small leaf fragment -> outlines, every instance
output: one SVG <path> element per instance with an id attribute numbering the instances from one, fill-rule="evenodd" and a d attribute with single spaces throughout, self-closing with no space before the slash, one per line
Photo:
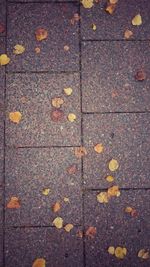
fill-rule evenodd
<path id="1" fill-rule="evenodd" d="M 15 55 L 19 55 L 24 53 L 25 51 L 25 47 L 21 45 L 18 44 L 14 46 L 14 48 L 13 52 Z"/>
<path id="2" fill-rule="evenodd" d="M 49 188 L 45 188 L 42 190 L 42 194 L 46 196 L 50 193 L 50 189 Z"/>
<path id="3" fill-rule="evenodd" d="M 56 213 L 57 212 L 60 210 L 61 206 L 59 202 L 57 201 L 52 207 L 52 211 Z"/>
<path id="4" fill-rule="evenodd" d="M 59 97 L 56 97 L 52 99 L 52 106 L 56 108 L 59 108 L 63 105 L 64 101 L 63 99 Z"/>
<path id="5" fill-rule="evenodd" d="M 115 253 L 115 248 L 112 246 L 111 245 L 108 249 L 108 253 L 112 255 L 116 254 Z"/>
<path id="6" fill-rule="evenodd" d="M 66 232 L 70 232 L 73 228 L 74 227 L 73 224 L 67 224 L 64 228 Z"/>
<path id="7" fill-rule="evenodd" d="M 138 70 L 135 76 L 135 79 L 138 81 L 142 81 L 146 79 L 146 75 L 145 71 L 141 69 L 142 70 Z"/>
<path id="8" fill-rule="evenodd" d="M 109 182 L 113 182 L 114 181 L 114 177 L 109 175 L 106 177 L 106 180 Z"/>
<path id="9" fill-rule="evenodd" d="M 95 238 L 94 237 L 96 234 L 96 227 L 90 226 L 86 231 L 85 235 L 91 238 Z"/>
<path id="10" fill-rule="evenodd" d="M 21 207 L 20 202 L 18 197 L 11 197 L 11 198 L 7 205 L 7 208 L 12 209 L 17 209 Z"/>
<path id="11" fill-rule="evenodd" d="M 69 203 L 70 201 L 68 197 L 64 197 L 64 201 L 65 203 Z"/>
<path id="12" fill-rule="evenodd" d="M 126 248 L 118 247 L 115 249 L 115 255 L 118 259 L 122 259 L 126 256 L 127 252 L 127 249 Z"/>
<path id="13" fill-rule="evenodd" d="M 99 154 L 103 152 L 104 151 L 104 147 L 101 143 L 94 146 L 94 148 L 95 152 L 99 153 Z"/>
<path id="14" fill-rule="evenodd" d="M 46 263 L 45 259 L 41 258 L 37 258 L 33 263 L 32 267 L 46 267 Z"/>
<path id="15" fill-rule="evenodd" d="M 68 121 L 70 122 L 74 122 L 76 119 L 76 115 L 73 113 L 69 113 L 68 116 Z"/>
<path id="16" fill-rule="evenodd" d="M 10 112 L 9 114 L 9 118 L 11 122 L 12 120 L 12 122 L 17 124 L 21 121 L 22 117 L 22 114 L 18 111 L 14 111 L 16 112 Z"/>
<path id="17" fill-rule="evenodd" d="M 119 164 L 117 160 L 116 159 L 112 159 L 111 161 L 110 159 L 109 166 L 109 170 L 113 172 L 114 171 L 115 171 L 119 168 Z"/>
<path id="18" fill-rule="evenodd" d="M 5 30 L 5 26 L 2 24 L 0 24 L 0 33 L 3 33 Z"/>
<path id="19" fill-rule="evenodd" d="M 51 118 L 53 122 L 59 122 L 63 121 L 64 117 L 64 112 L 62 110 L 58 109 L 54 110 L 51 112 Z"/>
<path id="20" fill-rule="evenodd" d="M 97 27 L 96 24 L 92 23 L 92 27 L 93 31 L 96 31 Z"/>
<path id="21" fill-rule="evenodd" d="M 0 64 L 1 66 L 6 65 L 10 62 L 10 58 L 5 54 L 1 54 L 0 57 Z"/>
<path id="22" fill-rule="evenodd" d="M 64 88 L 64 93 L 68 96 L 70 96 L 71 95 L 73 91 L 71 87 L 67 87 L 69 88 Z"/>
<path id="23" fill-rule="evenodd" d="M 61 229 L 63 226 L 63 219 L 61 217 L 57 217 L 53 220 L 53 224 L 57 229 Z"/>
<path id="24" fill-rule="evenodd" d="M 120 196 L 120 194 L 119 187 L 117 186 L 113 186 L 109 188 L 107 192 L 108 192 L 108 196 L 112 197 L 113 196 L 118 196 L 116 197 Z"/>
<path id="25" fill-rule="evenodd" d="M 107 5 L 107 6 L 105 10 L 107 12 L 112 15 L 114 12 L 116 8 L 116 4 L 111 4 L 110 1 Z"/>
<path id="26" fill-rule="evenodd" d="M 126 207 L 125 210 L 126 213 L 131 213 L 132 211 L 132 207 Z"/>
<path id="27" fill-rule="evenodd" d="M 80 238 L 83 238 L 83 233 L 80 229 L 79 232 L 78 230 L 76 236 Z"/>
<path id="28" fill-rule="evenodd" d="M 139 249 L 138 256 L 140 258 L 145 259 L 149 259 L 150 257 L 149 251 L 148 251 L 145 249 L 141 249 L 140 251 Z"/>
<path id="29" fill-rule="evenodd" d="M 82 157 L 87 155 L 87 151 L 86 148 L 81 146 L 82 147 L 76 147 L 75 150 L 75 156 L 78 158 L 82 158 Z"/>
<path id="30" fill-rule="evenodd" d="M 109 0 L 109 3 L 112 4 L 117 4 L 118 0 Z"/>
<path id="31" fill-rule="evenodd" d="M 38 28 L 35 32 L 35 36 L 37 40 L 37 41 L 41 41 L 45 39 L 47 39 L 48 35 L 48 34 L 47 30 L 42 28 Z"/>
<path id="32" fill-rule="evenodd" d="M 125 39 L 129 39 L 133 36 L 133 32 L 132 31 L 127 29 L 124 33 L 124 37 Z"/>
<path id="33" fill-rule="evenodd" d="M 64 46 L 64 51 L 66 51 L 66 52 L 70 50 L 70 47 L 67 45 Z"/>
<path id="34" fill-rule="evenodd" d="M 97 201 L 100 203 L 108 203 L 109 199 L 108 193 L 106 192 L 100 192 L 97 196 Z"/>
<path id="35" fill-rule="evenodd" d="M 136 26 L 140 26 L 142 23 L 142 18 L 140 14 L 137 14 L 132 20 L 132 25 Z"/>
<path id="36" fill-rule="evenodd" d="M 42 50 L 38 47 L 35 48 L 35 53 L 39 54 L 41 51 Z"/>
<path id="37" fill-rule="evenodd" d="M 81 2 L 84 8 L 92 8 L 94 4 L 93 1 L 94 0 L 81 0 Z"/>

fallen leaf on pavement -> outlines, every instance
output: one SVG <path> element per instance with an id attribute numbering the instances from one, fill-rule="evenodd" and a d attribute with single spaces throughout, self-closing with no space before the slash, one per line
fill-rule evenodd
<path id="1" fill-rule="evenodd" d="M 107 6 L 105 10 L 107 12 L 110 14 L 113 14 L 116 8 L 116 4 L 112 4 L 109 2 L 108 1 Z"/>
<path id="2" fill-rule="evenodd" d="M 69 203 L 70 201 L 68 197 L 64 197 L 64 201 L 65 203 Z"/>
<path id="3" fill-rule="evenodd" d="M 101 143 L 94 146 L 94 148 L 95 152 L 99 153 L 99 154 L 103 152 L 104 151 L 104 147 Z"/>
<path id="4" fill-rule="evenodd" d="M 56 108 L 59 108 L 63 105 L 64 101 L 63 99 L 59 97 L 56 97 L 52 99 L 52 106 Z"/>
<path id="5" fill-rule="evenodd" d="M 73 113 L 69 113 L 68 116 L 68 121 L 70 122 L 74 122 L 76 119 L 76 115 Z"/>
<path id="6" fill-rule="evenodd" d="M 12 209 L 16 209 L 21 207 L 20 202 L 18 198 L 19 197 L 11 197 L 11 198 L 7 205 L 7 208 Z"/>
<path id="7" fill-rule="evenodd" d="M 77 23 L 80 19 L 80 15 L 77 13 L 75 13 L 71 20 L 71 24 L 74 25 L 76 21 Z"/>
<path id="8" fill-rule="evenodd" d="M 51 113 L 51 118 L 53 122 L 58 122 L 63 121 L 64 117 L 64 112 L 61 110 L 56 109 L 58 110 L 53 110 Z"/>
<path id="9" fill-rule="evenodd" d="M 83 238 L 83 233 L 80 229 L 79 232 L 78 230 L 76 236 L 80 238 Z"/>
<path id="10" fill-rule="evenodd" d="M 43 188 L 42 194 L 46 196 L 50 193 L 50 189 L 49 188 L 45 188 L 44 190 Z"/>
<path id="11" fill-rule="evenodd" d="M 109 0 L 110 4 L 116 4 L 118 1 L 119 0 Z"/>
<path id="12" fill-rule="evenodd" d="M 137 14 L 132 20 L 132 25 L 137 26 L 141 25 L 142 23 L 142 18 L 140 14 Z"/>
<path id="13" fill-rule="evenodd" d="M 112 197 L 113 196 L 118 196 L 116 197 L 120 196 L 120 194 L 119 187 L 117 186 L 113 186 L 109 188 L 107 192 L 108 192 L 108 196 Z"/>
<path id="14" fill-rule="evenodd" d="M 97 201 L 101 203 L 108 203 L 109 199 L 108 193 L 106 192 L 100 192 L 97 196 Z"/>
<path id="15" fill-rule="evenodd" d="M 70 232 L 73 228 L 74 227 L 73 224 L 67 224 L 64 228 L 66 232 Z"/>
<path id="16" fill-rule="evenodd" d="M 115 255 L 118 259 L 122 259 L 126 256 L 127 252 L 127 249 L 126 248 L 118 247 L 115 249 Z"/>
<path id="17" fill-rule="evenodd" d="M 36 259 L 33 263 L 32 267 L 46 267 L 46 263 L 45 259 L 41 258 L 37 258 L 39 259 Z"/>
<path id="18" fill-rule="evenodd" d="M 5 30 L 5 26 L 2 24 L 0 24 L 0 33 L 3 33 Z"/>
<path id="19" fill-rule="evenodd" d="M 136 209 L 135 209 L 131 207 L 126 207 L 125 210 L 126 213 L 128 213 L 133 217 L 137 217 L 138 214 L 137 213 Z"/>
<path id="20" fill-rule="evenodd" d="M 76 173 L 77 171 L 77 165 L 75 164 L 72 165 L 67 168 L 67 173 L 71 175 Z"/>
<path id="21" fill-rule="evenodd" d="M 150 257 L 149 251 L 148 251 L 145 249 L 141 249 L 138 253 L 138 257 L 144 259 L 149 259 Z"/>
<path id="22" fill-rule="evenodd" d="M 22 114 L 18 111 L 14 111 L 16 112 L 10 112 L 9 114 L 9 118 L 13 123 L 17 123 L 17 124 L 21 121 L 22 117 Z"/>
<path id="23" fill-rule="evenodd" d="M 53 220 L 53 224 L 57 229 L 61 229 L 63 226 L 63 219 L 61 217 L 57 217 Z"/>
<path id="24" fill-rule="evenodd" d="M 93 31 L 96 31 L 97 27 L 96 24 L 92 23 L 92 27 Z"/>
<path id="25" fill-rule="evenodd" d="M 129 39 L 133 36 L 133 32 L 132 31 L 127 29 L 124 33 L 124 37 L 125 39 Z"/>
<path id="26" fill-rule="evenodd" d="M 35 51 L 38 55 L 41 51 L 42 50 L 38 47 L 37 48 L 36 46 Z"/>
<path id="27" fill-rule="evenodd" d="M 71 87 L 67 87 L 69 88 L 64 88 L 64 93 L 68 96 L 70 96 L 71 95 L 73 91 Z"/>
<path id="28" fill-rule="evenodd" d="M 112 255 L 116 254 L 115 253 L 115 248 L 112 246 L 111 245 L 108 249 L 108 253 Z"/>
<path id="29" fill-rule="evenodd" d="M 114 177 L 109 175 L 109 176 L 106 177 L 106 180 L 109 182 L 113 182 L 114 181 Z"/>
<path id="30" fill-rule="evenodd" d="M 66 52 L 70 50 L 69 46 L 67 45 L 64 46 L 64 51 L 66 51 Z"/>
<path id="31" fill-rule="evenodd" d="M 13 54 L 14 52 L 14 54 L 19 55 L 25 52 L 25 47 L 21 45 L 18 44 L 14 46 Z"/>
<path id="32" fill-rule="evenodd" d="M 82 158 L 82 157 L 87 155 L 87 151 L 86 148 L 81 146 L 82 147 L 76 147 L 75 150 L 75 156 L 78 158 Z"/>
<path id="33" fill-rule="evenodd" d="M 57 212 L 60 210 L 61 206 L 59 202 L 57 201 L 52 207 L 52 211 L 56 213 Z"/>
<path id="34" fill-rule="evenodd" d="M 93 1 L 94 0 L 81 0 L 81 2 L 84 8 L 92 8 L 94 4 Z"/>
<path id="35" fill-rule="evenodd" d="M 146 72 L 145 74 L 144 70 L 138 70 L 135 76 L 135 79 L 139 81 L 142 81 L 146 79 Z"/>
<path id="36" fill-rule="evenodd" d="M 90 226 L 86 231 L 85 235 L 91 238 L 95 238 L 94 237 L 96 234 L 96 227 L 94 227 Z"/>
<path id="37" fill-rule="evenodd" d="M 1 66 L 6 65 L 10 62 L 10 58 L 5 54 L 1 54 L 0 57 L 0 65 L 3 65 Z"/>
<path id="38" fill-rule="evenodd" d="M 119 164 L 117 160 L 116 159 L 112 159 L 111 161 L 110 159 L 109 166 L 109 170 L 113 172 L 114 171 L 115 171 L 119 168 Z"/>
<path id="39" fill-rule="evenodd" d="M 42 28 L 38 28 L 35 32 L 35 36 L 37 40 L 37 41 L 41 41 L 45 39 L 47 39 L 48 35 L 48 34 L 47 30 L 46 30 Z"/>

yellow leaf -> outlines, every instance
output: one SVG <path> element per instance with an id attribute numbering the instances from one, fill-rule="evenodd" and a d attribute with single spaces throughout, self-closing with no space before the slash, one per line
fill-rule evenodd
<path id="1" fill-rule="evenodd" d="M 18 111 L 14 112 L 10 112 L 9 115 L 9 119 L 13 122 L 18 124 L 21 120 L 22 118 L 22 114 Z"/>
<path id="2" fill-rule="evenodd" d="M 93 23 L 92 26 L 93 31 L 96 31 L 97 27 L 96 28 L 96 24 Z"/>
<path id="3" fill-rule="evenodd" d="M 117 160 L 113 159 L 109 162 L 109 170 L 111 171 L 115 171 L 119 168 L 119 164 Z"/>
<path id="4" fill-rule="evenodd" d="M 100 153 L 102 153 L 104 150 L 104 148 L 102 144 L 101 143 L 94 146 L 94 148 L 95 152 Z"/>
<path id="5" fill-rule="evenodd" d="M 44 190 L 43 188 L 42 194 L 46 196 L 49 194 L 50 190 L 49 188 L 45 188 Z"/>
<path id="6" fill-rule="evenodd" d="M 67 87 L 69 88 L 64 88 L 64 93 L 68 96 L 70 96 L 72 94 L 73 90 L 71 87 Z"/>
<path id="7" fill-rule="evenodd" d="M 106 180 L 109 182 L 113 182 L 114 181 L 114 177 L 109 175 L 109 176 L 106 177 Z"/>
<path id="8" fill-rule="evenodd" d="M 82 158 L 82 157 L 87 155 L 87 151 L 86 148 L 81 146 L 82 147 L 76 147 L 75 150 L 75 156 L 78 158 Z"/>
<path id="9" fill-rule="evenodd" d="M 108 253 L 112 255 L 116 254 L 115 253 L 115 248 L 112 246 L 111 245 L 108 249 Z"/>
<path id="10" fill-rule="evenodd" d="M 124 33 L 124 37 L 125 39 L 129 39 L 133 36 L 133 32 L 127 29 Z"/>
<path id="11" fill-rule="evenodd" d="M 111 196 L 109 197 L 114 196 L 118 196 L 116 197 L 120 196 L 120 194 L 119 187 L 117 186 L 113 186 L 109 188 L 107 192 L 108 192 L 108 196 Z"/>
<path id="12" fill-rule="evenodd" d="M 73 224 L 67 224 L 64 228 L 66 232 L 70 232 L 73 228 L 74 227 Z"/>
<path id="13" fill-rule="evenodd" d="M 53 212 L 55 212 L 55 213 L 59 211 L 61 207 L 60 203 L 57 201 L 52 207 Z"/>
<path id="14" fill-rule="evenodd" d="M 102 192 L 98 194 L 97 197 L 97 201 L 101 203 L 108 203 L 109 199 L 108 193 L 106 192 Z"/>
<path id="15" fill-rule="evenodd" d="M 54 226 L 58 229 L 61 229 L 63 226 L 63 219 L 60 217 L 56 217 L 53 221 Z"/>
<path id="16" fill-rule="evenodd" d="M 94 0 L 81 0 L 81 2 L 84 8 L 92 8 L 94 4 L 93 1 Z"/>
<path id="17" fill-rule="evenodd" d="M 0 65 L 6 65 L 10 62 L 10 58 L 5 54 L 1 54 L 3 55 L 0 55 Z"/>
<path id="18" fill-rule="evenodd" d="M 126 248 L 118 247 L 115 249 L 115 256 L 119 259 L 123 259 L 127 253 L 127 252 Z"/>
<path id="19" fill-rule="evenodd" d="M 68 117 L 68 121 L 73 122 L 76 120 L 76 115 L 72 113 L 69 113 Z"/>
<path id="20" fill-rule="evenodd" d="M 104 10 L 110 14 L 113 14 L 116 8 L 116 4 L 114 4 L 108 3 L 106 9 Z"/>
<path id="21" fill-rule="evenodd" d="M 52 106 L 56 108 L 59 108 L 63 105 L 64 101 L 63 99 L 59 97 L 56 97 L 52 99 Z"/>
<path id="22" fill-rule="evenodd" d="M 45 39 L 47 39 L 48 35 L 48 34 L 47 30 L 46 30 L 42 28 L 38 28 L 35 32 L 35 36 L 37 40 L 37 41 L 41 41 Z"/>
<path id="23" fill-rule="evenodd" d="M 149 252 L 144 249 L 141 249 L 138 253 L 138 257 L 144 259 L 149 259 L 150 257 L 150 256 Z"/>
<path id="24" fill-rule="evenodd" d="M 69 198 L 65 197 L 64 198 L 64 202 L 67 202 L 65 203 L 70 202 Z"/>
<path id="25" fill-rule="evenodd" d="M 140 14 L 137 14 L 132 20 L 132 25 L 137 26 L 141 25 L 142 23 L 142 18 Z"/>
<path id="26" fill-rule="evenodd" d="M 131 213 L 133 209 L 131 208 L 133 207 L 126 207 L 125 212 L 127 213 Z"/>
<path id="27" fill-rule="evenodd" d="M 17 55 L 19 55 L 23 53 L 24 53 L 25 49 L 25 47 L 21 45 L 18 44 L 14 46 L 14 48 L 13 53 Z"/>
<path id="28" fill-rule="evenodd" d="M 33 263 L 32 267 L 46 267 L 46 263 L 45 259 L 41 258 L 37 258 L 39 259 L 36 259 Z"/>

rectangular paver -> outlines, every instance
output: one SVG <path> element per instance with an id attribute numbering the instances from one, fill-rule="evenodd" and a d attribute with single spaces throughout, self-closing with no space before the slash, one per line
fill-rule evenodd
<path id="1" fill-rule="evenodd" d="M 3 266 L 3 230 L 0 226 L 0 266 L 4 267 Z"/>
<path id="2" fill-rule="evenodd" d="M 69 146 L 80 146 L 80 127 L 81 123 L 80 116 L 80 101 L 79 74 L 63 74 L 59 75 L 41 74 L 13 74 L 7 76 L 7 92 L 6 137 L 6 144 L 10 146 L 57 146 L 65 145 Z M 52 114 L 56 110 L 52 105 L 52 98 L 59 97 L 63 99 L 64 103 L 61 108 L 60 118 L 55 122 Z M 22 113 L 22 118 L 19 124 L 15 124 L 9 120 L 9 113 L 18 111 Z M 67 96 L 63 93 L 64 88 L 72 87 L 73 92 L 71 96 Z M 74 113 L 77 119 L 73 122 L 68 121 L 68 117 L 69 113 Z"/>
<path id="3" fill-rule="evenodd" d="M 82 38 L 85 39 L 95 40 L 93 39 L 102 40 L 113 40 L 124 39 L 124 33 L 127 29 L 133 32 L 133 35 L 131 39 L 138 39 L 140 40 L 145 39 L 149 39 L 150 23 L 150 16 L 149 18 L 150 9 L 149 0 L 125 0 L 127 1 L 122 0 L 118 1 L 115 12 L 111 15 L 105 11 L 107 3 L 108 2 L 104 0 L 96 2 L 93 7 L 89 9 L 81 8 L 81 14 L 82 18 L 81 23 Z M 132 19 L 138 14 L 140 14 L 142 18 L 142 24 L 139 26 L 132 26 Z M 92 28 L 92 24 L 96 24 L 96 29 L 95 32 Z"/>
<path id="4" fill-rule="evenodd" d="M 35 4 L 37 3 L 29 4 L 12 4 L 10 3 L 8 7 L 8 30 L 7 41 L 8 45 L 7 49 L 9 54 L 11 58 L 11 62 L 8 67 L 8 70 L 15 71 L 79 71 L 79 52 L 78 29 L 78 23 L 72 26 L 70 21 L 74 14 L 78 12 L 78 6 L 74 4 L 69 3 L 64 5 L 56 4 L 48 3 L 50 4 Z M 43 28 L 48 31 L 48 35 L 47 39 L 40 42 L 35 40 L 35 31 L 39 28 Z M 13 47 L 17 44 L 25 45 L 24 46 L 26 50 L 22 55 L 17 56 L 13 54 Z M 41 49 L 41 52 L 37 54 L 34 49 L 38 47 Z M 64 46 L 69 46 L 69 51 L 64 51 Z"/>
<path id="5" fill-rule="evenodd" d="M 49 149 L 43 148 L 39 149 L 35 148 L 33 149 L 19 149 L 15 150 L 11 149 L 7 149 L 6 160 L 6 182 L 5 186 L 6 196 L 6 207 L 13 196 L 18 197 L 21 207 L 17 209 L 12 209 L 6 208 L 5 216 L 7 225 L 16 226 L 26 225 L 24 226 L 37 225 L 43 226 L 51 225 L 56 216 L 61 216 L 65 223 L 82 224 L 82 213 L 81 174 L 81 164 L 80 159 L 77 159 L 74 154 L 74 148 L 53 148 Z M 60 211 L 55 213 L 52 211 L 52 207 L 58 200 L 61 205 Z M 45 188 L 50 190 L 49 194 L 46 196 L 42 193 Z M 68 168 L 73 167 L 74 171 L 70 175 L 68 172 Z M 64 198 L 70 198 L 65 202 Z"/>
<path id="6" fill-rule="evenodd" d="M 120 187 L 127 188 L 150 188 L 150 181 L 149 177 L 150 169 L 149 153 L 150 147 L 150 114 L 96 114 L 94 115 L 84 115 L 83 125 L 84 141 L 84 146 L 86 147 L 88 154 L 83 158 L 84 163 L 83 166 L 85 187 L 90 188 L 107 188 L 109 184 L 105 178 L 109 175 L 114 176 L 114 183 L 117 183 Z M 115 172 L 111 172 L 108 167 L 109 163 L 112 158 L 118 161 L 119 167 Z M 102 144 L 104 150 L 99 154 L 94 151 L 94 146 L 97 144 Z"/>
<path id="7" fill-rule="evenodd" d="M 84 214 L 85 218 L 85 232 L 89 226 L 96 227 L 96 235 L 92 238 L 86 237 L 85 248 L 86 252 L 86 267 L 106 267 L 115 266 L 120 267 L 125 266 L 129 267 L 131 266 L 135 267 L 140 266 L 148 267 L 150 262 L 149 260 L 143 260 L 137 257 L 139 250 L 144 249 L 148 250 L 150 245 L 149 222 L 150 218 L 149 207 L 150 195 L 150 191 L 140 190 L 134 191 L 131 190 L 127 191 L 121 191 L 121 195 L 118 197 L 112 197 L 108 204 L 99 203 L 96 198 L 99 191 L 93 192 L 89 192 L 85 194 Z M 109 246 L 120 247 L 126 247 L 127 251 L 127 254 L 123 260 L 118 259 L 113 255 L 109 255 L 108 250 Z M 125 212 L 125 207 L 131 207 L 136 210 L 137 216 L 132 217 L 131 215 Z"/>
<path id="8" fill-rule="evenodd" d="M 131 42 L 105 42 L 84 42 L 82 46 L 82 92 L 83 96 L 82 103 L 84 112 L 125 112 L 148 111 L 150 110 L 150 98 L 149 91 L 150 81 L 149 77 L 150 71 L 150 66 L 148 56 L 147 56 L 150 50 L 149 42 L 137 42 L 139 41 Z M 143 81 L 138 81 L 134 78 L 139 70 L 143 70 L 146 75 L 146 79 Z"/>
<path id="9" fill-rule="evenodd" d="M 7 35 L 6 34 L 6 2 L 4 0 L 0 0 L 0 37 L 3 36 Z"/>
<path id="10" fill-rule="evenodd" d="M 38 258 L 43 258 L 46 262 L 46 266 L 51 266 L 56 267 L 60 266 L 65 267 L 65 266 L 72 267 L 83 267 L 83 258 L 82 239 L 76 236 L 77 231 L 80 229 L 74 228 L 70 233 L 66 233 L 63 229 L 59 230 L 54 228 L 31 228 L 29 229 L 6 229 L 6 240 L 5 238 L 6 245 L 6 249 L 5 260 L 8 267 L 14 267 L 14 266 L 18 267 L 22 266 L 23 267 L 32 266 L 33 262 Z"/>

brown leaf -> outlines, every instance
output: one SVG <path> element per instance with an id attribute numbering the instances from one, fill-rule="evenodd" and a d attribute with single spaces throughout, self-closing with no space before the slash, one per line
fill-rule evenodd
<path id="1" fill-rule="evenodd" d="M 20 202 L 18 198 L 19 197 L 11 197 L 11 198 L 7 205 L 7 208 L 12 209 L 17 209 L 21 207 Z"/>
<path id="2" fill-rule="evenodd" d="M 103 152 L 104 151 L 104 147 L 101 143 L 94 146 L 94 148 L 95 152 L 99 153 L 99 154 Z"/>
<path id="3" fill-rule="evenodd" d="M 52 207 L 53 212 L 55 212 L 55 213 L 59 211 L 61 207 L 60 203 L 57 201 Z"/>
<path id="4" fill-rule="evenodd" d="M 61 110 L 56 109 L 58 110 L 53 110 L 51 113 L 51 118 L 53 122 L 58 122 L 63 121 L 64 117 L 64 112 Z"/>
<path id="5" fill-rule="evenodd" d="M 45 259 L 41 258 L 37 258 L 33 263 L 32 267 L 46 267 L 46 263 Z"/>
<path id="6" fill-rule="evenodd" d="M 64 228 L 66 232 L 70 232 L 73 228 L 74 227 L 73 224 L 67 224 Z"/>
<path id="7" fill-rule="evenodd" d="M 113 14 L 116 8 L 116 4 L 114 4 L 108 3 L 106 9 L 104 10 L 110 14 Z"/>
<path id="8" fill-rule="evenodd" d="M 64 101 L 63 99 L 59 97 L 56 97 L 52 99 L 52 106 L 56 108 L 59 108 L 63 105 Z"/>
<path id="9" fill-rule="evenodd" d="M 96 234 L 96 227 L 94 227 L 90 226 L 87 230 L 85 234 L 87 236 L 91 238 L 95 238 L 94 237 Z"/>
<path id="10" fill-rule="evenodd" d="M 70 47 L 67 45 L 64 46 L 64 51 L 66 51 L 66 52 L 70 50 Z"/>
<path id="11" fill-rule="evenodd" d="M 125 39 L 129 39 L 133 36 L 133 32 L 127 29 L 124 33 L 124 37 Z"/>
<path id="12" fill-rule="evenodd" d="M 144 70 L 140 69 L 142 70 L 138 70 L 135 76 L 135 79 L 139 81 L 142 81 L 146 79 L 146 72 L 145 74 Z"/>
<path id="13" fill-rule="evenodd" d="M 45 39 L 47 39 L 48 35 L 48 34 L 47 30 L 46 30 L 42 28 L 38 28 L 35 32 L 35 34 L 37 41 L 41 41 Z"/>
<path id="14" fill-rule="evenodd" d="M 119 197 L 117 196 L 121 196 L 120 195 L 119 187 L 118 186 L 113 186 L 109 188 L 107 192 L 109 197 L 115 196 Z"/>
<path id="15" fill-rule="evenodd" d="M 77 165 L 75 164 L 72 165 L 67 168 L 67 173 L 71 175 L 76 173 L 77 171 Z"/>
<path id="16" fill-rule="evenodd" d="M 83 233 L 80 229 L 79 232 L 78 230 L 76 236 L 80 238 L 83 238 Z"/>
<path id="17" fill-rule="evenodd" d="M 78 158 L 82 158 L 82 157 L 87 155 L 87 151 L 86 148 L 81 146 L 82 147 L 76 147 L 75 150 L 75 156 Z"/>
<path id="18" fill-rule="evenodd" d="M 3 33 L 5 30 L 5 26 L 2 24 L 0 24 L 0 33 Z"/>
<path id="19" fill-rule="evenodd" d="M 39 54 L 41 51 L 42 50 L 38 47 L 35 48 L 35 53 Z"/>

